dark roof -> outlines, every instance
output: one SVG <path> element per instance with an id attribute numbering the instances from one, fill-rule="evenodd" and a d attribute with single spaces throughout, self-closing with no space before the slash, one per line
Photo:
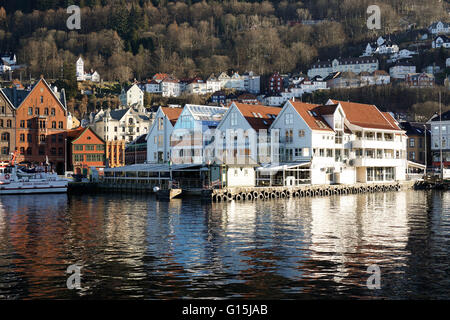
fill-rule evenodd
<path id="1" fill-rule="evenodd" d="M 443 113 L 442 114 L 442 121 L 449 121 L 450 119 L 450 110 L 448 111 L 447 111 Z M 431 121 L 435 121 L 439 122 L 440 120 L 439 114 L 436 114 L 431 120 Z"/>
<path id="2" fill-rule="evenodd" d="M 416 135 L 424 135 L 425 130 L 424 127 L 425 124 L 414 123 L 408 122 L 401 122 L 400 125 L 401 128 L 407 132 L 405 133 L 409 136 Z M 427 134 L 430 133 L 430 130 L 427 130 Z"/>
<path id="3" fill-rule="evenodd" d="M 18 89 L 15 87 L 11 88 L 3 88 L 1 89 L 6 96 L 16 109 L 19 107 L 19 106 L 25 99 L 31 91 L 27 90 Z"/>
<path id="4" fill-rule="evenodd" d="M 111 110 L 110 112 L 110 116 L 115 120 L 119 120 L 125 115 L 128 110 L 129 109 L 118 109 L 116 110 Z"/>

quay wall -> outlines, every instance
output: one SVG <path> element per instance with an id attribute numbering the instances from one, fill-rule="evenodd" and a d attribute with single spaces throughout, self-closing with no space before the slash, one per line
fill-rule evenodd
<path id="1" fill-rule="evenodd" d="M 279 198 L 315 196 L 325 196 L 343 194 L 352 194 L 395 191 L 410 189 L 429 189 L 430 186 L 417 181 L 403 181 L 401 182 L 367 183 L 360 183 L 349 185 L 311 185 L 268 187 L 232 187 L 220 189 L 200 189 L 182 190 L 180 197 L 189 196 L 195 196 L 203 199 L 215 201 L 248 200 L 259 200 Z M 152 194 L 154 185 L 145 184 L 116 184 L 97 182 L 95 183 L 69 183 L 69 193 L 76 193 L 111 192 Z"/>

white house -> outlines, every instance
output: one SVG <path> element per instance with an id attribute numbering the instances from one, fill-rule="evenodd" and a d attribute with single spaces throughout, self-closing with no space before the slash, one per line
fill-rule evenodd
<path id="1" fill-rule="evenodd" d="M 442 157 L 443 167 L 449 169 L 450 167 L 450 111 L 446 111 L 440 116 L 437 114 L 432 117 L 427 123 L 431 125 L 431 141 L 432 165 L 435 167 L 440 167 L 441 163 L 440 151 L 442 147 Z"/>
<path id="2" fill-rule="evenodd" d="M 416 66 L 406 62 L 400 62 L 395 65 L 391 67 L 390 66 L 389 73 L 391 78 L 396 79 L 406 79 L 406 76 L 411 73 L 415 73 L 416 71 Z"/>
<path id="3" fill-rule="evenodd" d="M 418 54 L 418 52 L 416 51 L 411 51 L 407 49 L 403 49 L 398 52 L 393 54 L 392 54 L 388 60 L 388 63 L 390 63 L 405 59 L 411 59 L 413 56 Z"/>
<path id="4" fill-rule="evenodd" d="M 154 79 L 150 79 L 146 82 L 144 86 L 144 90 L 149 93 L 161 94 L 161 87 L 160 82 L 159 82 Z"/>
<path id="5" fill-rule="evenodd" d="M 323 106 L 292 101 L 288 101 L 271 126 L 271 130 L 279 129 L 280 145 L 280 158 L 283 166 L 267 166 L 258 170 L 269 176 L 271 183 L 282 178 L 284 185 L 306 183 L 318 184 L 339 183 L 350 184 L 358 182 L 375 182 L 405 180 L 405 176 L 407 164 L 406 157 L 406 137 L 390 114 L 378 110 L 375 106 L 334 100 L 330 100 Z"/>
<path id="6" fill-rule="evenodd" d="M 432 42 L 432 48 L 439 48 L 443 47 L 446 48 L 450 48 L 450 40 L 447 36 L 443 35 L 438 35 L 440 36 L 435 37 Z"/>
<path id="7" fill-rule="evenodd" d="M 432 34 L 446 34 L 450 32 L 450 26 L 448 23 L 440 21 L 438 21 L 433 23 L 428 27 L 428 31 Z"/>
<path id="8" fill-rule="evenodd" d="M 239 75 L 239 73 L 235 72 L 230 76 L 225 72 L 222 72 L 217 78 L 218 82 L 219 80 L 222 88 L 234 89 L 240 91 L 247 91 L 251 93 L 256 94 L 260 93 L 260 76 L 256 75 L 251 71 L 243 74 L 244 75 Z"/>
<path id="9" fill-rule="evenodd" d="M 167 77 L 160 82 L 162 96 L 167 97 L 177 97 L 181 95 L 183 91 L 182 86 L 182 85 L 178 79 Z"/>
<path id="10" fill-rule="evenodd" d="M 187 163 L 192 164 L 204 164 L 207 157 L 205 150 L 207 146 L 212 142 L 211 137 L 207 138 L 208 134 L 217 127 L 228 108 L 200 105 L 186 104 L 180 114 L 172 132 L 171 137 L 171 161 L 175 164 Z"/>
<path id="11" fill-rule="evenodd" d="M 91 70 L 91 73 L 89 73 L 85 72 L 84 67 L 84 62 L 81 56 L 79 58 L 76 63 L 76 73 L 77 81 L 86 81 L 99 82 L 101 81 L 99 73 L 96 71 Z"/>
<path id="12" fill-rule="evenodd" d="M 219 155 L 215 155 L 216 162 L 222 164 L 222 181 L 228 186 L 254 186 L 256 181 L 255 171 L 254 169 L 258 164 L 268 162 L 270 158 L 269 140 L 262 138 L 268 134 L 268 129 L 282 108 L 232 102 L 222 120 L 217 127 L 217 131 L 223 138 L 223 140 L 216 138 L 215 142 L 222 145 L 220 150 L 224 151 Z"/>
<path id="13" fill-rule="evenodd" d="M 167 163 L 170 159 L 170 139 L 174 126 L 184 108 L 178 107 L 159 107 L 151 127 L 146 138 L 147 144 L 147 163 Z"/>
<path id="14" fill-rule="evenodd" d="M 152 114 L 148 112 L 142 107 L 138 108 L 126 107 L 122 106 L 121 108 L 113 110 L 108 109 L 99 111 L 96 115 L 91 114 L 89 126 L 92 126 L 95 132 L 106 141 L 110 141 L 123 140 L 127 142 L 131 142 L 140 136 L 147 133 L 152 123 Z"/>
<path id="15" fill-rule="evenodd" d="M 185 88 L 186 93 L 191 94 L 204 95 L 208 92 L 207 89 L 207 83 L 205 82 L 200 78 L 196 77 L 190 81 L 189 82 L 186 86 L 186 90 Z"/>
<path id="16" fill-rule="evenodd" d="M 379 63 L 377 59 L 372 57 L 360 57 L 358 58 L 353 58 L 335 59 L 332 61 L 320 61 L 312 65 L 311 69 L 308 70 L 308 77 L 312 78 L 316 76 L 319 76 L 323 78 L 327 77 L 330 73 L 339 72 L 352 72 L 356 74 L 363 72 L 368 72 L 370 73 L 378 69 Z"/>
<path id="17" fill-rule="evenodd" d="M 123 88 L 119 98 L 122 106 L 135 107 L 143 107 L 144 105 L 144 94 L 137 84 L 133 84 L 127 88 Z"/>
<path id="18" fill-rule="evenodd" d="M 206 92 L 209 93 L 213 93 L 221 90 L 222 88 L 222 82 L 212 74 L 206 81 Z"/>

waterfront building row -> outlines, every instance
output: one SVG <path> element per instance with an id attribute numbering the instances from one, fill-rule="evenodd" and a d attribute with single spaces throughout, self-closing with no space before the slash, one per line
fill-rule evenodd
<path id="1" fill-rule="evenodd" d="M 310 104 L 292 100 L 287 101 L 282 108 L 232 102 L 227 108 L 192 105 L 187 105 L 183 108 L 160 108 L 155 116 L 155 120 L 147 136 L 147 171 L 156 165 L 166 165 L 168 169 L 173 165 L 196 165 L 203 168 L 204 185 L 251 186 L 297 185 L 306 183 L 317 184 L 344 184 L 398 181 L 406 180 L 408 170 L 412 168 L 423 170 L 424 166 L 407 160 L 407 135 L 390 113 L 380 111 L 376 106 L 329 99 L 325 105 Z M 129 170 L 125 167 L 114 169 L 123 172 Z"/>

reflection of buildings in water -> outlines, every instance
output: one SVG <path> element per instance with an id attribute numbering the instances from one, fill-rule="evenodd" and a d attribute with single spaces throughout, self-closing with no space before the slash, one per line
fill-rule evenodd
<path id="1" fill-rule="evenodd" d="M 25 290 L 28 297 L 38 297 L 42 295 L 51 296 L 51 292 L 57 292 L 58 288 L 45 287 L 46 280 L 52 277 L 57 277 L 65 274 L 60 264 L 61 259 L 64 255 L 64 248 L 59 240 L 65 235 L 66 227 L 61 217 L 65 212 L 67 205 L 67 195 L 29 195 L 0 197 L 0 204 L 2 211 L 2 231 L 0 237 L 7 247 L 6 252 L 11 254 L 13 258 L 9 259 L 8 276 L 10 285 L 19 284 L 26 278 L 26 282 L 18 286 L 23 289 L 15 291 Z M 3 249 L 0 255 L 4 254 Z"/>
<path id="2" fill-rule="evenodd" d="M 349 277 L 352 272 L 365 272 L 369 265 L 388 263 L 399 266 L 403 264 L 395 256 L 405 256 L 399 253 L 405 250 L 408 238 L 408 227 L 407 223 L 408 205 L 408 192 L 397 192 L 395 193 L 379 193 L 360 195 L 351 195 L 335 197 L 315 198 L 311 200 L 311 241 L 310 245 L 311 259 L 315 260 L 332 262 L 335 266 L 334 281 L 339 282 L 358 282 L 358 277 Z M 362 270 L 356 271 L 355 267 Z M 365 280 L 360 282 L 365 285 Z"/>

